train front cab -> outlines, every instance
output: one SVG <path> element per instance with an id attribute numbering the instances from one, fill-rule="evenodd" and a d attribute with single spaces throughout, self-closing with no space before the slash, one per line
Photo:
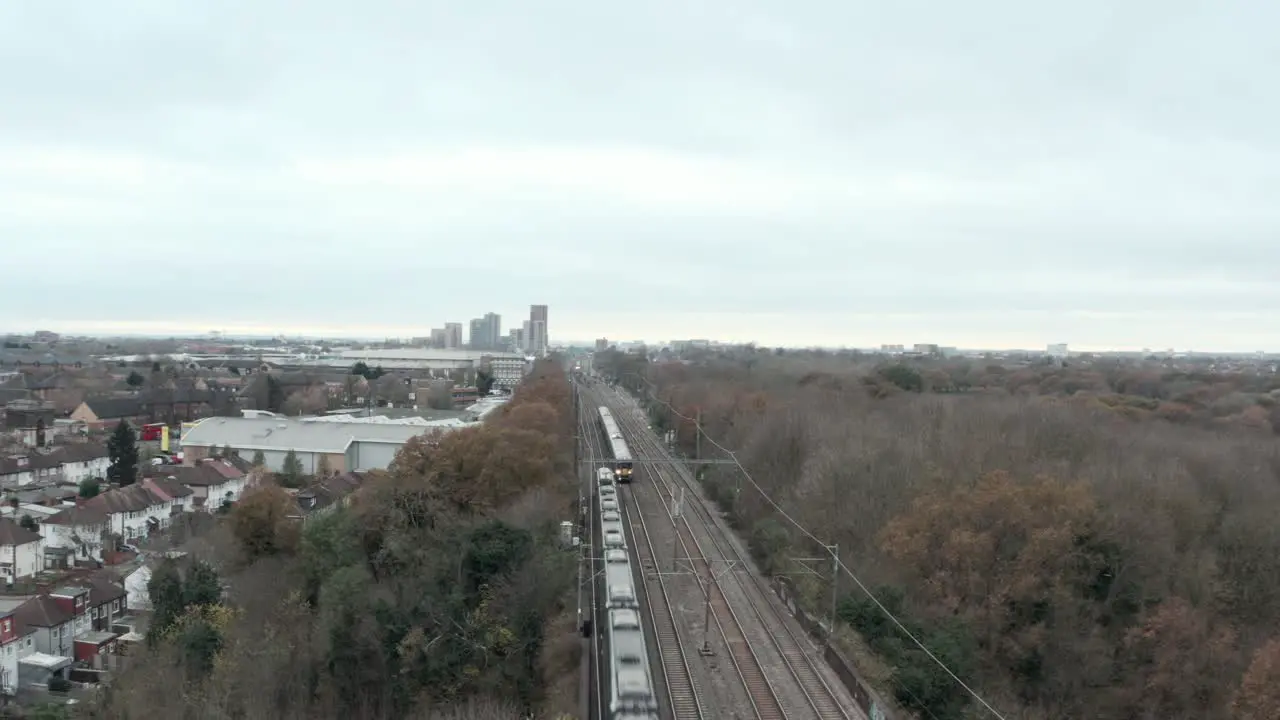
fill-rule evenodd
<path id="1" fill-rule="evenodd" d="M 616 464 L 615 472 L 618 483 L 630 483 L 632 479 L 632 462 L 628 461 L 626 462 L 621 462 Z"/>

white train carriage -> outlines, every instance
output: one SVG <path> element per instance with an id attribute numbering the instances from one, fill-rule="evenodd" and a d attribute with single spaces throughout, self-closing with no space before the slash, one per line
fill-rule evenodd
<path id="1" fill-rule="evenodd" d="M 615 554 L 612 559 L 606 554 L 605 573 L 606 595 L 607 608 L 611 610 L 618 609 L 637 609 L 639 606 L 629 560 L 623 550 L 620 560 Z"/>
<path id="2" fill-rule="evenodd" d="M 624 549 L 627 547 L 625 534 L 621 521 L 611 521 L 602 519 L 601 525 L 604 547 L 607 549 Z"/>
<path id="3" fill-rule="evenodd" d="M 639 612 L 629 609 L 621 609 L 608 612 L 608 636 L 611 664 L 610 717 L 615 719 L 656 717 L 658 710 L 657 698 L 651 675 Z"/>
<path id="4" fill-rule="evenodd" d="M 610 449 L 614 473 L 618 483 L 630 483 L 633 467 L 633 458 L 616 421 L 607 407 L 599 406 L 598 411 Z"/>
<path id="5" fill-rule="evenodd" d="M 597 482 L 599 487 L 610 487 L 614 486 L 615 480 L 615 475 L 612 469 L 607 467 L 602 467 L 597 470 Z"/>

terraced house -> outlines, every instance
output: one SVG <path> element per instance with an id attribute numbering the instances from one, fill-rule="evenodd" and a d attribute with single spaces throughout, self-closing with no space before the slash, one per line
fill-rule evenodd
<path id="1" fill-rule="evenodd" d="M 44 519 L 41 524 L 47 529 L 46 546 L 68 550 L 74 559 L 90 558 L 102 560 L 103 533 L 117 535 L 127 541 L 169 528 L 173 516 L 190 509 L 194 491 L 176 480 L 165 478 L 149 478 L 140 483 L 104 493 Z"/>

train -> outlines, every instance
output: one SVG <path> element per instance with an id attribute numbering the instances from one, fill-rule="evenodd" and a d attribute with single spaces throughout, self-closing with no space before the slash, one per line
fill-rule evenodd
<path id="1" fill-rule="evenodd" d="M 609 720 L 660 720 L 658 701 L 651 672 L 632 566 L 628 552 L 627 530 L 622 520 L 615 480 L 620 478 L 610 468 L 600 468 L 597 473 L 597 494 L 599 501 L 604 572 L 609 668 Z"/>
<path id="2" fill-rule="evenodd" d="M 625 440 L 622 435 L 618 425 L 607 407 L 601 406 L 598 410 L 602 426 L 610 448 L 612 467 L 618 483 L 628 483 L 632 480 L 633 459 Z"/>

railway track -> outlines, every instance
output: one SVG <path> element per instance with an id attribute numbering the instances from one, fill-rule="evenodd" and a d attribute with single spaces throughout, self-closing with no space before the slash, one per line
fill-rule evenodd
<path id="1" fill-rule="evenodd" d="M 637 506 L 633 514 L 627 502 L 621 504 L 631 530 L 632 545 L 638 564 L 653 636 L 657 644 L 663 667 L 671 715 L 674 720 L 701 720 L 704 716 L 699 692 L 688 664 L 685 646 L 673 613 L 665 581 L 657 565 L 653 541 L 643 514 Z M 649 575 L 651 571 L 656 582 L 651 584 Z"/>
<path id="2" fill-rule="evenodd" d="M 644 611 L 648 620 L 647 631 L 650 640 L 657 646 L 668 704 L 661 716 L 672 720 L 710 720 L 715 714 L 705 715 L 700 692 L 688 663 L 685 646 L 673 613 L 666 583 L 657 565 L 653 542 L 642 512 L 632 510 L 619 494 L 619 506 L 629 527 L 630 547 L 645 597 Z M 580 428 L 586 442 L 589 457 L 593 460 L 603 460 L 607 458 L 593 421 L 588 420 L 586 427 Z"/>
<path id="3" fill-rule="evenodd" d="M 846 710 L 815 664 L 816 660 L 805 650 L 804 641 L 795 634 L 790 625 L 759 587 L 757 579 L 740 572 L 727 582 L 740 582 L 742 618 L 735 611 L 719 582 L 709 583 L 710 603 L 759 719 L 814 717 L 820 720 L 849 720 L 863 717 L 862 712 Z M 686 506 L 703 529 L 713 551 L 726 561 L 746 564 L 746 559 L 736 545 L 719 536 L 723 533 L 697 493 L 693 480 L 677 470 L 658 464 L 647 464 L 654 491 L 674 502 L 678 490 L 685 490 L 685 497 L 692 496 Z M 789 708 L 766 673 L 757 648 L 766 643 L 776 654 L 803 697 L 803 706 Z M 666 457 L 669 453 L 649 430 L 646 422 L 637 419 L 629 406 L 614 415 L 625 426 L 641 456 Z M 676 524 L 677 534 L 699 572 L 710 574 L 714 570 L 695 534 L 686 510 Z M 754 647 L 742 619 L 753 625 Z"/>
<path id="4" fill-rule="evenodd" d="M 589 601 L 591 621 L 594 629 L 591 634 L 592 666 L 594 673 L 594 701 L 590 710 L 595 713 L 595 717 L 602 720 L 606 717 L 604 696 L 610 690 L 604 679 L 610 674 L 607 668 L 601 668 L 600 634 L 604 627 L 598 607 L 598 597 L 597 562 L 594 558 L 597 544 L 596 529 L 598 523 L 594 493 L 588 490 L 585 496 L 586 535 L 588 542 L 586 549 L 589 570 L 588 581 L 590 586 Z M 589 457 L 599 457 L 599 446 L 591 443 L 596 437 L 591 431 L 593 424 L 589 415 L 583 414 L 580 409 L 578 424 L 579 435 L 588 443 L 586 449 Z M 587 478 L 586 488 L 594 490 L 594 478 Z M 580 467 L 576 469 L 580 475 L 584 469 Z M 580 484 L 583 478 L 579 477 Z"/>

